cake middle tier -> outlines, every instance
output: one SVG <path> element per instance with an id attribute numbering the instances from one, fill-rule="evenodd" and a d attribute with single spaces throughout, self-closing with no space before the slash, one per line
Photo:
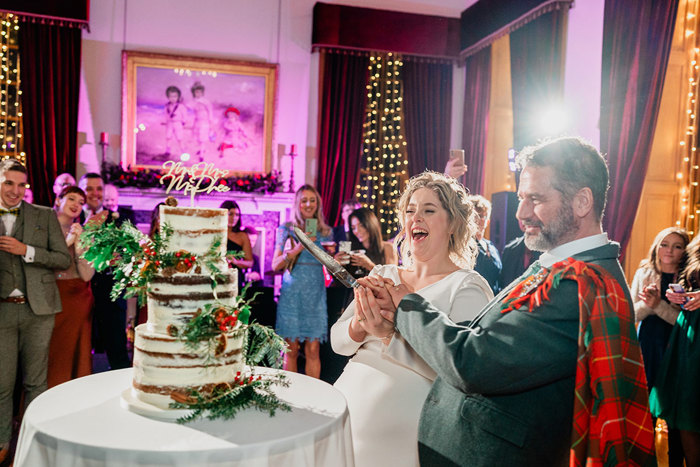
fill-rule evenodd
<path id="1" fill-rule="evenodd" d="M 212 290 L 211 278 L 207 275 L 187 274 L 178 273 L 171 276 L 155 275 L 151 281 L 147 295 L 147 302 L 148 316 L 147 327 L 149 332 L 171 335 L 171 325 L 179 330 L 198 313 L 202 312 L 207 304 L 213 305 L 218 302 L 224 305 L 231 306 L 235 304 L 238 292 L 237 277 L 237 270 L 229 270 Z"/>

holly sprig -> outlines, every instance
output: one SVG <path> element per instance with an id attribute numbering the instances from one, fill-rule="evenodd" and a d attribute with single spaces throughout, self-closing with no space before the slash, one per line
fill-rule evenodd
<path id="1" fill-rule="evenodd" d="M 114 281 L 110 296 L 114 301 L 124 293 L 124 298 L 138 296 L 140 305 L 145 303 L 149 285 L 156 274 L 171 275 L 178 272 L 183 273 L 193 272 L 198 274 L 202 273 L 202 266 L 206 267 L 211 277 L 212 289 L 222 280 L 223 274 L 216 263 L 221 260 L 218 249 L 221 245 L 221 238 L 216 238 L 207 252 L 203 255 L 195 255 L 185 250 L 173 252 L 166 250 L 174 229 L 166 223 L 162 224 L 160 230 L 151 238 L 145 235 L 128 221 L 118 226 L 114 223 L 86 225 L 80 238 L 81 244 L 86 250 L 82 257 L 91 263 L 98 273 L 111 268 Z"/>
<path id="2" fill-rule="evenodd" d="M 251 312 L 251 303 L 261 292 L 257 292 L 248 298 L 249 284 L 246 285 L 236 297 L 233 304 L 227 305 L 219 302 L 205 304 L 203 311 L 201 308 L 181 329 L 177 330 L 177 337 L 184 342 L 191 351 L 201 351 L 203 346 L 206 347 L 206 353 L 211 357 L 216 356 L 218 349 L 222 346 L 223 336 L 228 334 L 231 338 L 238 337 L 246 325 L 248 325 Z M 238 322 L 242 325 L 237 329 Z"/>

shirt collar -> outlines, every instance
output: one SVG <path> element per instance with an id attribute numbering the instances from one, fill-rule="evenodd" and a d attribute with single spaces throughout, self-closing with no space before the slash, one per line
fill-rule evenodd
<path id="1" fill-rule="evenodd" d="M 87 216 L 91 215 L 97 214 L 104 210 L 103 206 L 99 206 L 101 207 L 96 211 L 93 213 L 91 209 L 89 208 L 87 204 L 86 203 L 83 207 L 83 210 Z"/>
<path id="2" fill-rule="evenodd" d="M 572 241 L 556 247 L 542 254 L 539 259 L 541 266 L 547 268 L 558 262 L 582 252 L 603 246 L 607 244 L 609 240 L 606 232 L 593 235 Z"/>

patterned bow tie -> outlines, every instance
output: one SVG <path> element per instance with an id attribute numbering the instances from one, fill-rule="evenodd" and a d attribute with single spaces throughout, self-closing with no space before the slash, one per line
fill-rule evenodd
<path id="1" fill-rule="evenodd" d="M 19 207 L 17 208 L 11 209 L 9 210 L 0 208 L 0 215 L 11 214 L 9 215 L 19 216 L 20 209 Z"/>

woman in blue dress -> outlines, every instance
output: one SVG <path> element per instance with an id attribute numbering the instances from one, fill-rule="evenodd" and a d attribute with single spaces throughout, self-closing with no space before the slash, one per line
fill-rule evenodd
<path id="1" fill-rule="evenodd" d="M 278 229 L 272 267 L 276 272 L 285 269 L 277 311 L 276 332 L 285 339 L 289 347 L 284 362 L 284 369 L 296 372 L 300 342 L 304 342 L 305 374 L 318 378 L 320 374 L 320 359 L 319 355 L 320 343 L 327 340 L 327 308 L 325 284 L 322 266 L 303 246 L 297 239 L 293 231 L 294 225 L 307 232 L 313 229 L 313 221 L 308 224 L 307 220 L 316 219 L 316 235 L 308 235 L 318 245 L 326 241 L 332 241 L 332 230 L 326 223 L 323 215 L 320 196 L 314 186 L 304 185 L 296 191 L 294 206 L 294 221 L 285 223 Z"/>

